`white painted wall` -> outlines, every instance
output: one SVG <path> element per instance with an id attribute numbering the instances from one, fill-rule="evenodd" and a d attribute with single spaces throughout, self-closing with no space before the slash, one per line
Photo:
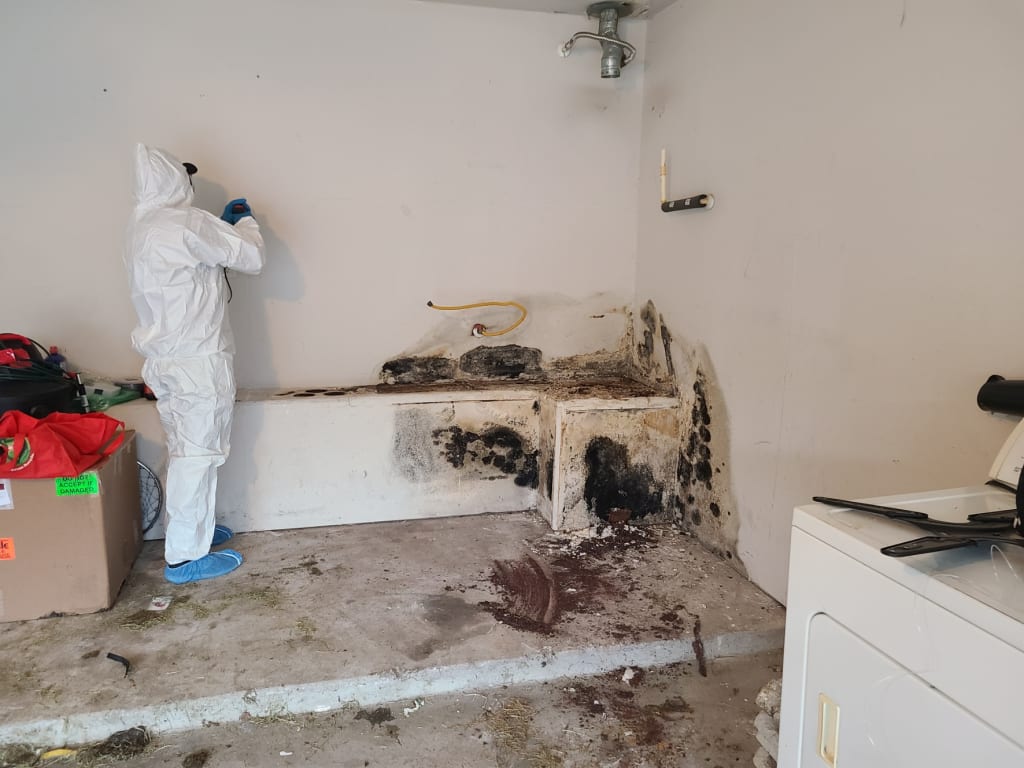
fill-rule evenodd
<path id="1" fill-rule="evenodd" d="M 633 64 L 617 82 L 600 80 L 598 49 L 581 44 L 568 60 L 557 57 L 557 45 L 588 23 L 581 17 L 394 0 L 201 2 L 149 3 L 3 0 L 0 4 L 0 88 L 5 104 L 0 129 L 0 249 L 5 285 L 0 326 L 64 346 L 75 365 L 110 374 L 137 374 L 140 365 L 127 340 L 134 321 L 121 260 L 122 235 L 130 208 L 130 161 L 136 140 L 164 147 L 200 166 L 197 203 L 219 212 L 229 196 L 248 196 L 270 245 L 267 269 L 261 278 L 236 277 L 231 315 L 238 340 L 237 372 L 241 386 L 343 385 L 373 382 L 383 361 L 454 325 L 424 306 L 428 298 L 443 304 L 544 295 L 543 305 L 511 342 L 545 346 L 551 326 L 567 331 L 546 310 L 584 301 L 569 326 L 581 352 L 616 345 L 622 324 L 588 322 L 592 307 L 629 304 L 635 273 L 637 156 L 643 67 Z M 645 23 L 624 24 L 627 39 L 642 46 Z"/>
<path id="2" fill-rule="evenodd" d="M 991 372 L 1024 377 L 1017 336 L 1024 325 L 1024 184 L 1024 101 L 1019 97 L 1024 69 L 1024 5 L 1014 0 L 862 0 L 858 2 L 681 0 L 649 22 L 641 165 L 638 298 L 653 298 L 677 337 L 706 351 L 725 402 L 734 497 L 741 517 L 739 552 L 754 580 L 777 598 L 784 598 L 791 510 L 814 494 L 855 497 L 981 482 L 1011 423 L 979 412 L 975 392 Z M 717 204 L 709 214 L 662 214 L 658 207 L 657 166 L 661 147 L 670 153 L 671 198 L 707 191 L 715 193 Z"/>

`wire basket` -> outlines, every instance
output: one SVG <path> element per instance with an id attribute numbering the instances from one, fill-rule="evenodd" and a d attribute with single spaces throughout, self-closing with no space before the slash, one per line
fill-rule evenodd
<path id="1" fill-rule="evenodd" d="M 153 527 L 160 516 L 164 501 L 164 491 L 159 477 L 142 461 L 138 461 L 139 474 L 140 504 L 142 519 L 142 530 L 145 534 Z"/>

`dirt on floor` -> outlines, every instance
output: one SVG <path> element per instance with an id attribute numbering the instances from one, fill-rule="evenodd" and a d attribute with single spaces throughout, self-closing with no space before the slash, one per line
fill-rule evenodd
<path id="1" fill-rule="evenodd" d="M 668 526 L 649 526 L 642 528 L 625 525 L 605 525 L 572 534 L 549 534 L 530 544 L 531 552 L 515 560 L 495 561 L 488 580 L 497 590 L 498 600 L 480 602 L 480 606 L 500 621 L 517 629 L 544 635 L 557 632 L 559 622 L 574 615 L 603 613 L 609 602 L 640 598 L 652 599 L 652 595 L 633 595 L 639 589 L 639 581 L 631 571 L 642 562 L 645 550 L 655 547 L 661 536 L 678 534 Z M 659 604 L 651 619 L 674 637 L 690 626 L 699 631 L 699 615 L 690 613 L 683 603 Z M 624 624 L 616 628 L 615 639 L 626 640 L 636 633 L 636 628 Z"/>
<path id="2" fill-rule="evenodd" d="M 701 677 L 694 662 L 649 670 L 625 668 L 598 677 L 573 679 L 365 708 L 354 704 L 323 715 L 281 715 L 222 725 L 213 723 L 197 731 L 151 737 L 134 728 L 95 745 L 42 759 L 42 750 L 25 750 L 21 755 L 0 750 L 0 766 L 137 766 L 141 768 L 223 768 L 295 766 L 342 768 L 481 768 L 730 768 L 750 765 L 757 747 L 752 724 L 758 710 L 755 700 L 761 686 L 781 671 L 781 652 L 737 659 L 708 661 L 708 677 Z"/>

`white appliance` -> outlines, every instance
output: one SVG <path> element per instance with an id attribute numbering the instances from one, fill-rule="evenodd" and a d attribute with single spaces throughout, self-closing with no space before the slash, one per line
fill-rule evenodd
<path id="1" fill-rule="evenodd" d="M 1024 548 L 1005 544 L 985 545 L 896 559 L 880 554 L 880 548 L 929 534 L 910 524 L 847 509 L 814 504 L 796 508 L 793 522 L 779 752 L 780 768 L 914 768 L 1024 766 Z M 969 514 L 1014 509 L 1014 493 L 994 486 L 978 486 L 865 500 L 872 503 L 920 511 L 935 519 L 964 522 Z M 1024 427 L 1019 427 L 998 457 L 991 475 L 1015 486 L 1024 458 Z"/>

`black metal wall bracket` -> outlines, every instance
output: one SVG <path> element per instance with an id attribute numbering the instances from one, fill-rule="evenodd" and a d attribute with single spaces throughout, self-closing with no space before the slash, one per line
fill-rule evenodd
<path id="1" fill-rule="evenodd" d="M 662 212 L 668 212 L 694 210 L 710 210 L 714 204 L 714 198 L 712 194 L 706 193 L 671 201 L 667 199 L 667 151 L 662 148 L 659 172 L 660 179 L 661 207 Z"/>
<path id="2" fill-rule="evenodd" d="M 708 193 L 694 196 L 671 201 L 665 201 L 661 203 L 661 210 L 664 212 L 669 212 L 685 210 L 707 210 L 713 207 L 714 203 L 714 197 Z"/>

